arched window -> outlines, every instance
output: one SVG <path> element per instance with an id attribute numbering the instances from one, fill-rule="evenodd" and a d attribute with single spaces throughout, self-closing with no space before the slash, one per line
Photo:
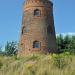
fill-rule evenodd
<path id="1" fill-rule="evenodd" d="M 40 42 L 38 41 L 34 41 L 33 44 L 33 48 L 40 48 Z"/>
<path id="2" fill-rule="evenodd" d="M 40 16 L 40 11 L 41 10 L 38 9 L 34 10 L 34 16 Z"/>
<path id="3" fill-rule="evenodd" d="M 25 27 L 23 27 L 22 30 L 22 34 L 26 33 L 25 32 Z"/>

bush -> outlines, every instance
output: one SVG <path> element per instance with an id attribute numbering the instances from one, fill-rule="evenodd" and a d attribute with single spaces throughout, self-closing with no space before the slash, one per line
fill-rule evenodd
<path id="1" fill-rule="evenodd" d="M 54 54 L 52 55 L 53 59 L 52 57 L 53 61 L 53 65 L 59 68 L 60 69 L 62 69 L 68 65 L 68 61 L 67 63 L 68 60 L 65 59 L 70 56 L 69 52 L 66 52 L 62 54 Z"/>

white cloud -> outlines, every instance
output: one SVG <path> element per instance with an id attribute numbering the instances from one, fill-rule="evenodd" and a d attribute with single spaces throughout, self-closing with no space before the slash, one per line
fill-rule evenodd
<path id="1" fill-rule="evenodd" d="M 75 37 L 75 33 L 69 32 L 67 33 L 56 33 L 56 36 L 59 36 L 60 34 L 64 36 L 69 35 L 69 36 L 73 36 L 74 35 Z"/>

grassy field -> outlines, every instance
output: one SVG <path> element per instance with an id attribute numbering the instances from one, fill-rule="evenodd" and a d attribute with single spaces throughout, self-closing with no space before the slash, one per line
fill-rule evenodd
<path id="1" fill-rule="evenodd" d="M 4 56 L 0 56 L 0 75 L 75 75 L 75 56 L 73 55 L 69 55 L 67 52 L 66 54 L 62 54 L 58 55 L 54 54 L 50 54 L 46 55 L 42 54 L 33 54 L 28 56 L 22 57 L 20 57 L 16 58 L 15 56 L 9 57 Z"/>

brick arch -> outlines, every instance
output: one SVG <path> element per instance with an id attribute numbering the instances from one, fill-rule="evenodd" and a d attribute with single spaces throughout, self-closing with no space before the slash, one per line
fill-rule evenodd
<path id="1" fill-rule="evenodd" d="M 37 41 L 33 41 L 33 48 L 40 48 L 40 42 L 36 40 Z"/>
<path id="2" fill-rule="evenodd" d="M 41 14 L 41 10 L 39 9 L 35 9 L 34 12 L 34 16 L 40 16 Z"/>

